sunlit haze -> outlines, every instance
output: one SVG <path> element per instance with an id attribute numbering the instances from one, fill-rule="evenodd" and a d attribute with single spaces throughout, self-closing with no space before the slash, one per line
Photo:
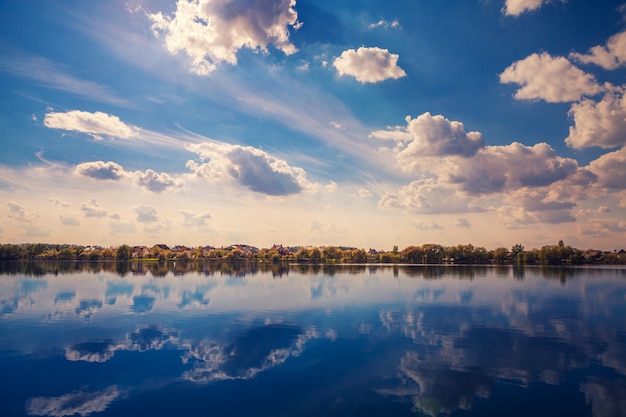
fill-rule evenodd
<path id="1" fill-rule="evenodd" d="M 42 242 L 90 245 L 231 245 L 339 245 L 381 249 L 431 243 L 450 245 L 470 243 L 489 248 L 522 244 L 528 249 L 562 241 L 577 248 L 618 249 L 626 246 L 626 11 L 622 1 L 560 0 L 379 1 L 279 0 L 113 0 L 101 2 L 47 0 L 0 2 L 0 243 Z"/>

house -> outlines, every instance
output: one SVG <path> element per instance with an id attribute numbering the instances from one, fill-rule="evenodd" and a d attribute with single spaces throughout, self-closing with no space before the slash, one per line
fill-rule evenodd
<path id="1" fill-rule="evenodd" d="M 149 251 L 150 249 L 146 246 L 133 246 L 131 250 L 131 257 L 136 258 L 144 258 L 148 256 L 149 255 Z"/>
<path id="2" fill-rule="evenodd" d="M 290 253 L 290 251 L 288 247 L 284 247 L 282 244 L 278 245 L 274 244 L 270 250 L 274 250 L 280 254 L 281 255 L 289 255 Z"/>

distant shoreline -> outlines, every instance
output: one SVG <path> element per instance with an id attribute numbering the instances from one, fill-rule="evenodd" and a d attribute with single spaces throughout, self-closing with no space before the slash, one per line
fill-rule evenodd
<path id="1" fill-rule="evenodd" d="M 289 247 L 281 245 L 274 245 L 270 248 L 257 248 L 249 245 L 239 244 L 218 248 L 207 246 L 192 247 L 180 246 L 170 247 L 164 244 L 158 244 L 151 247 L 122 245 L 109 248 L 68 244 L 31 243 L 15 244 L 0 244 L 0 260 L 97 261 L 121 261 L 140 260 L 145 262 L 188 261 L 254 262 L 267 263 L 290 262 L 308 264 L 359 264 L 460 265 L 522 264 L 527 265 L 626 265 L 626 251 L 622 249 L 609 252 L 591 249 L 583 250 L 574 248 L 560 241 L 555 245 L 547 245 L 537 249 L 526 250 L 520 243 L 509 249 L 502 247 L 490 250 L 470 244 L 461 244 L 453 246 L 444 246 L 437 244 L 424 244 L 420 246 L 409 246 L 401 250 L 395 245 L 391 251 L 368 250 L 342 246 L 301 246 Z"/>

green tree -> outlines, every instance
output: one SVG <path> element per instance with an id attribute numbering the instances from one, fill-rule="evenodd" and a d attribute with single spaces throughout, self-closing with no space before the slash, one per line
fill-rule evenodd
<path id="1" fill-rule="evenodd" d="M 513 261 L 518 262 L 522 261 L 522 259 L 521 255 L 524 251 L 524 246 L 520 244 L 515 244 L 511 249 L 511 258 Z"/>
<path id="2" fill-rule="evenodd" d="M 493 252 L 493 260 L 496 262 L 501 263 L 507 260 L 508 258 L 508 251 L 507 249 L 503 247 L 498 247 L 500 248 L 496 248 Z"/>
<path id="3" fill-rule="evenodd" d="M 124 244 L 120 246 L 116 249 L 115 255 L 115 259 L 119 261 L 127 261 L 130 259 L 131 251 L 130 247 L 128 245 Z"/>
<path id="4" fill-rule="evenodd" d="M 327 246 L 323 248 L 322 252 L 323 258 L 325 262 L 335 262 L 340 259 L 341 259 L 341 250 L 338 248 L 334 246 Z"/>
<path id="5" fill-rule="evenodd" d="M 296 253 L 295 255 L 297 260 L 300 261 L 305 261 L 309 260 L 310 257 L 310 253 L 308 249 L 304 247 L 300 247 Z"/>
<path id="6" fill-rule="evenodd" d="M 409 246 L 401 251 L 400 255 L 400 259 L 404 262 L 415 264 L 422 263 L 424 262 L 425 254 L 424 250 L 420 247 L 414 246 Z"/>
<path id="7" fill-rule="evenodd" d="M 312 248 L 309 255 L 311 261 L 317 263 L 321 262 L 322 256 L 322 254 L 319 248 Z"/>

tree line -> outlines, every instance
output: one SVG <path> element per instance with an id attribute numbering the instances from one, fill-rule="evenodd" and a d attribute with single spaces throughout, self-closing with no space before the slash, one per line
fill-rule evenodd
<path id="1" fill-rule="evenodd" d="M 509 249 L 502 247 L 490 250 L 470 244 L 447 246 L 436 244 L 411 245 L 401 250 L 395 245 L 391 251 L 364 250 L 356 248 L 335 246 L 286 248 L 281 245 L 259 249 L 245 245 L 233 245 L 225 248 L 201 247 L 192 248 L 182 247 L 169 248 L 165 245 L 155 245 L 150 248 L 125 245 L 110 248 L 88 247 L 79 245 L 34 243 L 18 244 L 0 244 L 0 260 L 54 260 L 125 261 L 136 259 L 161 261 L 176 260 L 246 261 L 263 262 L 336 263 L 358 264 L 367 263 L 446 264 L 516 264 L 573 265 L 590 263 L 601 264 L 626 264 L 626 254 L 624 250 L 609 252 L 576 249 L 560 241 L 554 245 L 547 245 L 537 249 L 526 250 L 521 244 L 516 244 Z"/>

